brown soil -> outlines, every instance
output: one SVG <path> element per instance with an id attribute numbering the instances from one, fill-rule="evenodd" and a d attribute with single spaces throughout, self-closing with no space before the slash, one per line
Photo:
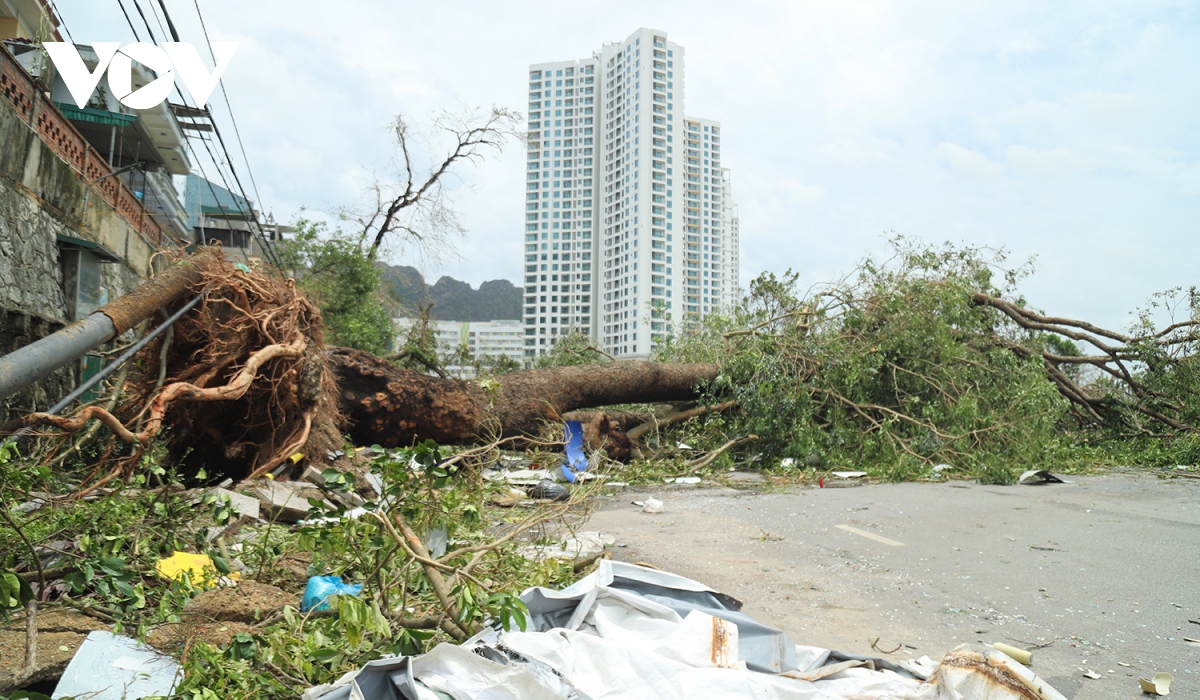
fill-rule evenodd
<path id="1" fill-rule="evenodd" d="M 214 647 L 220 647 L 229 644 L 235 635 L 244 632 L 254 633 L 255 629 L 252 625 L 240 622 L 205 621 L 199 618 L 192 618 L 185 622 L 164 624 L 154 629 L 147 636 L 147 644 L 161 651 L 169 653 L 181 649 L 187 643 L 203 642 Z"/>
<path id="2" fill-rule="evenodd" d="M 298 597 L 277 587 L 250 580 L 246 580 L 234 587 L 219 588 L 203 592 L 191 600 L 185 607 L 185 616 L 214 621 L 230 621 L 246 623 L 255 623 L 287 605 L 298 607 L 300 602 Z"/>
<path id="3" fill-rule="evenodd" d="M 90 631 L 110 629 L 107 625 L 99 620 L 71 610 L 40 610 L 37 617 L 38 625 L 38 671 L 26 683 L 32 683 L 54 678 L 62 673 Z M 24 670 L 26 649 L 25 620 L 24 615 L 13 615 L 9 623 L 0 625 L 0 686 L 7 683 Z"/>

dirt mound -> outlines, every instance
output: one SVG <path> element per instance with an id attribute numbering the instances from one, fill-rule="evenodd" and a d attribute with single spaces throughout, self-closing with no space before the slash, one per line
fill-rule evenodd
<path id="1" fill-rule="evenodd" d="M 248 580 L 235 587 L 219 588 L 203 592 L 191 600 L 185 607 L 184 612 L 185 616 L 207 620 L 229 622 L 239 622 L 253 624 L 288 605 L 299 607 L 299 597 L 271 585 Z"/>

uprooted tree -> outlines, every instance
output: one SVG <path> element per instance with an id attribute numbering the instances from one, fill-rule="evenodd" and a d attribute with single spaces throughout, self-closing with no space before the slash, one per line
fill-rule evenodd
<path id="1" fill-rule="evenodd" d="M 760 276 L 734 313 L 698 321 L 683 319 L 659 352 L 672 362 L 615 362 L 586 343 L 563 342 L 563 367 L 510 372 L 469 382 L 432 376 L 361 351 L 324 346 L 320 313 L 286 278 L 232 268 L 215 257 L 200 285 L 205 301 L 179 323 L 172 340 L 158 340 L 146 349 L 112 412 L 93 405 L 65 418 L 33 414 L 20 422 L 77 431 L 90 419 L 102 419 L 113 434 L 98 461 L 91 485 L 131 472 L 142 450 L 161 432 L 172 455 L 197 469 L 237 478 L 264 473 L 298 451 L 313 455 L 339 448 L 346 433 L 358 444 L 409 445 L 426 439 L 455 444 L 538 435 L 545 425 L 579 409 L 632 404 L 670 404 L 666 409 L 614 412 L 605 420 L 611 435 L 627 434 L 650 447 L 659 428 L 703 415 L 712 447 L 746 445 L 739 439 L 754 434 L 753 454 L 817 461 L 887 464 L 896 478 L 906 478 L 941 461 L 980 470 L 1002 481 L 1013 466 L 1070 457 L 1080 446 L 1166 439 L 1189 455 L 1200 445 L 1200 367 L 1196 358 L 1200 318 L 1200 295 L 1194 290 L 1162 296 L 1157 302 L 1177 317 L 1157 331 L 1144 313 L 1139 328 L 1125 334 L 1035 312 L 1012 293 L 1023 271 L 1003 271 L 1002 258 L 984 250 L 911 246 L 898 241 L 894 260 L 868 261 L 851 277 L 805 294 L 796 293 L 794 277 Z"/>

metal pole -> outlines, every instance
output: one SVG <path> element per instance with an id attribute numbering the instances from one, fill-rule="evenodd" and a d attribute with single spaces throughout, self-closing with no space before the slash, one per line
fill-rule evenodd
<path id="1" fill-rule="evenodd" d="M 169 317 L 166 321 L 130 347 L 120 356 L 45 412 L 53 416 L 68 406 L 94 386 L 104 379 L 131 358 L 139 351 L 177 321 L 186 313 L 196 306 L 203 298 L 202 293 L 194 298 Z M 18 439 L 31 432 L 31 428 L 27 427 L 21 429 L 12 435 L 12 439 Z"/>
<path id="2" fill-rule="evenodd" d="M 220 260 L 220 253 L 215 249 L 206 249 L 145 282 L 128 294 L 111 302 L 84 319 L 26 346 L 0 357 L 0 400 L 34 383 L 98 346 L 123 333 L 185 293 L 190 288 L 202 281 L 205 271 Z"/>

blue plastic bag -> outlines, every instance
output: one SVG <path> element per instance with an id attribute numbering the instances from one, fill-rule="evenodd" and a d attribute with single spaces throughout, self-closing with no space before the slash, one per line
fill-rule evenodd
<path id="1" fill-rule="evenodd" d="M 308 579 L 301 603 L 301 611 L 306 612 L 313 610 L 330 610 L 327 600 L 330 596 L 341 594 L 356 596 L 360 594 L 363 588 L 362 584 L 345 584 L 340 577 L 336 576 L 315 576 Z"/>
<path id="2" fill-rule="evenodd" d="M 564 462 L 561 467 L 561 472 L 568 482 L 574 483 L 578 474 L 588 470 L 589 463 L 584 451 L 584 441 L 583 428 L 580 421 L 568 420 L 565 424 L 565 433 L 564 437 L 565 447 Z"/>

